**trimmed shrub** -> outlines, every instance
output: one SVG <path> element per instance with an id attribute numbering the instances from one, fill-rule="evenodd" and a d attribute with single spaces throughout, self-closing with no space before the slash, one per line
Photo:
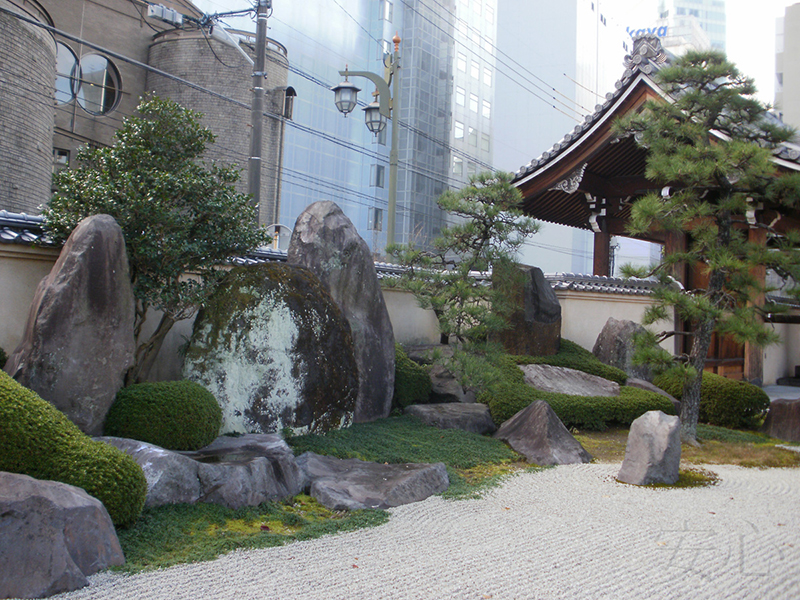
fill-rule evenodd
<path id="1" fill-rule="evenodd" d="M 517 364 L 543 364 L 574 369 L 624 385 L 628 375 L 621 369 L 602 363 L 589 351 L 572 341 L 562 338 L 560 342 L 558 354 L 547 356 L 519 356 L 514 358 Z"/>
<path id="2" fill-rule="evenodd" d="M 770 403 L 769 396 L 759 387 L 746 382 L 729 379 L 710 372 L 704 372 L 702 376 L 699 412 L 699 421 L 713 425 L 734 429 L 757 429 Z M 678 399 L 682 397 L 684 381 L 681 372 L 673 371 L 663 373 L 654 378 L 654 384 Z"/>
<path id="3" fill-rule="evenodd" d="M 31 390 L 20 385 L 5 373 L 0 370 L 0 470 L 28 475 L 41 480 L 52 480 L 80 487 L 103 503 L 115 525 L 127 526 L 136 521 L 143 508 L 148 485 L 141 468 L 132 458 L 116 448 L 86 436 L 62 413 Z"/>
<path id="4" fill-rule="evenodd" d="M 0 369 L 4 369 L 3 368 L 8 359 L 8 357 L 6 353 L 3 349 L 4 348 L 0 347 Z"/>
<path id="5" fill-rule="evenodd" d="M 618 397 L 586 397 L 540 391 L 524 383 L 524 375 L 515 362 L 516 357 L 505 357 L 496 364 L 502 374 L 501 381 L 491 387 L 480 396 L 479 401 L 488 404 L 492 418 L 497 426 L 538 399 L 547 401 L 566 427 L 602 431 L 612 424 L 628 426 L 638 417 L 650 410 L 660 410 L 668 414 L 674 414 L 674 408 L 670 400 L 659 394 L 640 389 L 622 386 Z"/>
<path id="6" fill-rule="evenodd" d="M 135 384 L 120 390 L 107 415 L 104 427 L 105 435 L 129 438 L 153 444 L 169 450 L 196 450 L 209 444 L 218 436 L 222 421 L 221 408 L 212 394 L 202 386 L 194 382 L 186 380 Z"/>
<path id="7" fill-rule="evenodd" d="M 395 383 L 393 403 L 400 408 L 404 408 L 413 404 L 422 404 L 430 402 L 431 384 L 428 369 L 416 363 L 410 359 L 399 344 L 395 344 L 396 353 L 395 368 Z"/>

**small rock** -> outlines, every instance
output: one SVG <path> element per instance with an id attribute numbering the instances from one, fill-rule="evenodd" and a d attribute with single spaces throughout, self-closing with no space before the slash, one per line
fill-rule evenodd
<path id="1" fill-rule="evenodd" d="M 0 598 L 37 598 L 78 589 L 88 584 L 88 576 L 108 567 L 124 564 L 125 560 L 112 522 L 103 504 L 80 488 L 57 482 L 37 480 L 25 475 L 0 472 L 0 586 Z"/>
<path id="2" fill-rule="evenodd" d="M 669 416 L 660 411 L 649 411 L 633 421 L 628 437 L 624 461 L 617 477 L 619 481 L 636 485 L 645 485 L 657 483 L 674 484 L 678 480 L 681 451 L 680 434 L 680 419 L 676 416 Z"/>
<path id="3" fill-rule="evenodd" d="M 487 405 L 474 403 L 444 403 L 440 404 L 419 404 L 406 407 L 404 413 L 414 416 L 422 420 L 426 424 L 443 429 L 459 429 L 480 434 L 486 434 L 494 432 L 496 428 L 493 422 Z"/>
<path id="4" fill-rule="evenodd" d="M 526 384 L 543 391 L 583 396 L 604 396 L 611 397 L 619 395 L 619 384 L 594 375 L 573 369 L 544 365 L 531 364 L 520 366 L 524 374 Z"/>
<path id="5" fill-rule="evenodd" d="M 439 403 L 458 402 L 462 401 L 464 394 L 463 388 L 453 373 L 440 364 L 432 366 L 429 372 L 431 381 L 431 399 L 433 403 Z"/>
<path id="6" fill-rule="evenodd" d="M 382 464 L 354 459 L 339 459 L 307 452 L 296 459 L 305 476 L 310 495 L 330 510 L 384 509 L 422 500 L 430 496 L 445 491 L 450 483 L 444 463 L 426 464 Z"/>
<path id="7" fill-rule="evenodd" d="M 800 399 L 777 399 L 771 402 L 765 421 L 762 427 L 762 431 L 773 437 L 788 441 L 800 442 Z"/>
<path id="8" fill-rule="evenodd" d="M 547 402 L 540 400 L 534 402 L 501 425 L 493 437 L 505 441 L 517 452 L 525 456 L 528 462 L 544 466 L 548 465 L 588 463 L 592 460 L 591 456 L 566 428 Z"/>

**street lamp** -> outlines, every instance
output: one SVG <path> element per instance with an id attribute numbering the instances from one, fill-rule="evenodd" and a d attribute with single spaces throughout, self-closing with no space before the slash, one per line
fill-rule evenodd
<path id="1" fill-rule="evenodd" d="M 384 129 L 388 120 L 394 114 L 397 118 L 393 119 L 392 133 L 390 154 L 387 245 L 394 244 L 397 182 L 398 146 L 398 125 L 400 106 L 399 79 L 400 59 L 399 47 L 401 39 L 397 33 L 393 38 L 394 54 L 384 58 L 385 73 L 383 78 L 371 72 L 351 71 L 347 68 L 339 73 L 346 80 L 330 89 L 335 93 L 335 105 L 345 116 L 354 109 L 357 101 L 357 92 L 361 90 L 347 80 L 350 75 L 367 78 L 375 84 L 376 88 L 374 101 L 364 108 L 366 125 L 370 131 L 376 135 Z"/>

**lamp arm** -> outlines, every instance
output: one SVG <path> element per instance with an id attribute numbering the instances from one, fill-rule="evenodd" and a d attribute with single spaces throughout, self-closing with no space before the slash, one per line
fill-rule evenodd
<path id="1" fill-rule="evenodd" d="M 379 102 L 379 112 L 388 119 L 391 117 L 390 102 L 390 91 L 388 83 L 380 76 L 371 72 L 351 71 L 346 70 L 338 72 L 343 77 L 352 76 L 359 76 L 367 78 L 375 84 L 379 94 L 378 98 Z"/>

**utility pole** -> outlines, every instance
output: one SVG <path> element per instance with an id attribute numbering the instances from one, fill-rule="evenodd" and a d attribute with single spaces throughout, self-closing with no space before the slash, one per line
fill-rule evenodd
<path id="1" fill-rule="evenodd" d="M 271 7 L 271 0 L 257 0 L 257 22 L 255 52 L 256 54 L 252 78 L 253 86 L 253 95 L 251 113 L 251 140 L 250 155 L 248 163 L 248 190 L 252 197 L 251 201 L 256 210 L 256 222 L 258 223 L 260 215 L 262 149 L 264 102 L 265 94 L 267 21 L 268 11 Z"/>

